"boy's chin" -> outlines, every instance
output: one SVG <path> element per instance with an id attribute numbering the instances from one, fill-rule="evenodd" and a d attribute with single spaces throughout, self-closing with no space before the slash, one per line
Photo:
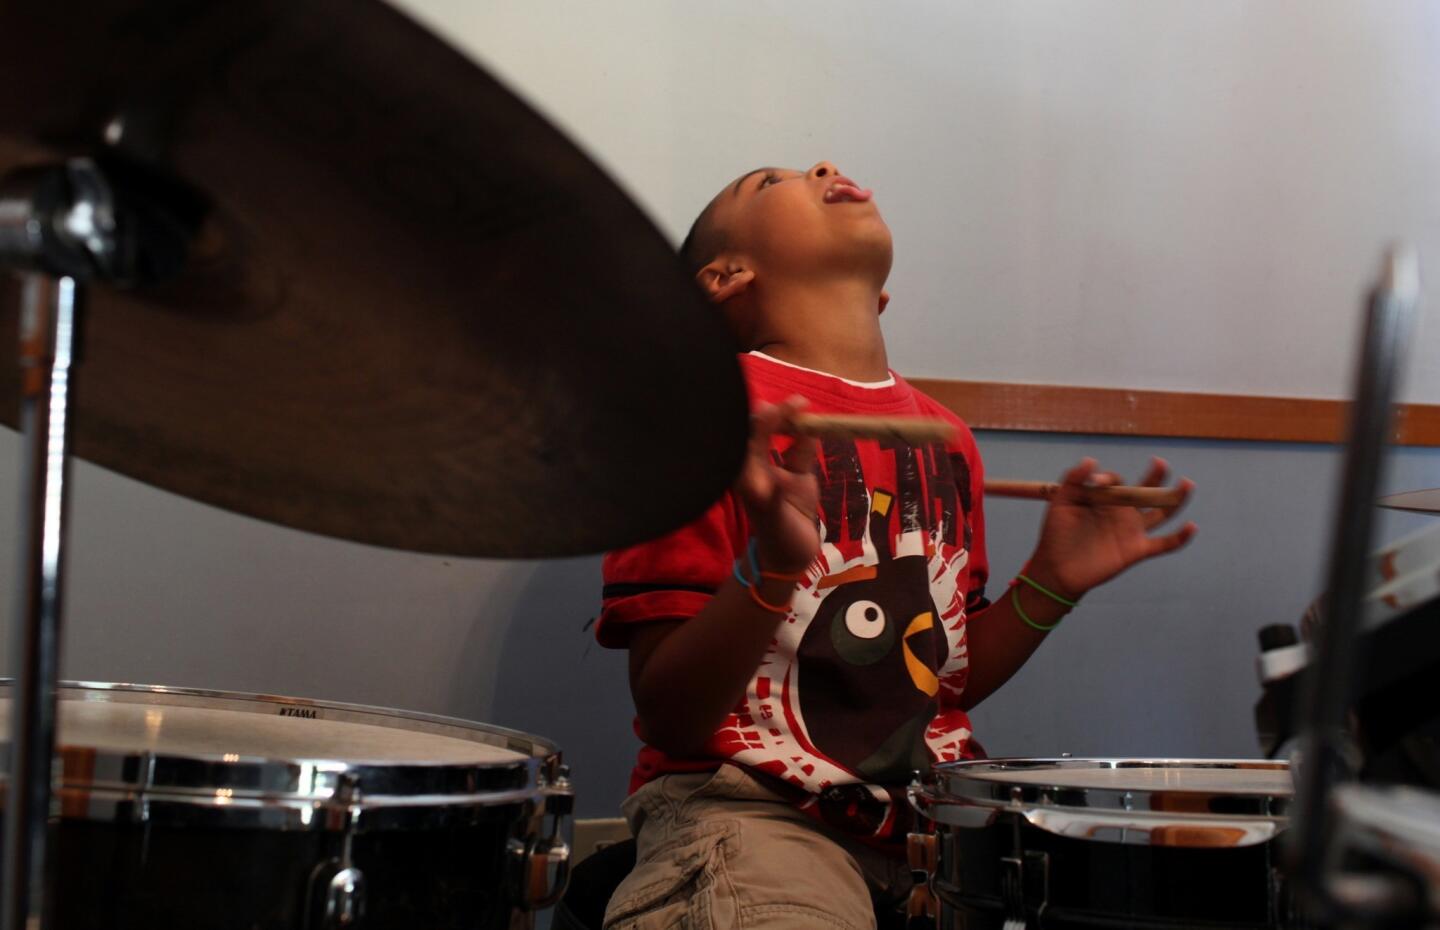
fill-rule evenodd
<path id="1" fill-rule="evenodd" d="M 784 257 L 774 256 L 778 260 L 771 267 L 782 274 L 805 278 L 813 276 L 817 271 L 827 275 L 839 275 L 850 276 L 861 270 L 869 272 L 882 284 L 888 277 L 893 257 L 892 243 L 887 229 L 882 226 L 879 230 L 856 230 L 850 234 L 839 236 L 832 235 L 807 243 L 807 247 L 786 249 Z"/>
<path id="2" fill-rule="evenodd" d="M 882 236 L 858 237 L 847 245 L 840 257 L 841 262 L 850 269 L 862 268 L 871 269 L 882 284 L 888 277 L 893 260 L 893 249 L 891 240 L 887 232 Z"/>
<path id="3" fill-rule="evenodd" d="M 893 241 L 888 227 L 882 221 L 872 224 L 859 224 L 845 237 L 847 250 L 853 251 L 857 255 L 862 255 L 872 259 L 882 259 L 888 268 L 893 256 Z"/>

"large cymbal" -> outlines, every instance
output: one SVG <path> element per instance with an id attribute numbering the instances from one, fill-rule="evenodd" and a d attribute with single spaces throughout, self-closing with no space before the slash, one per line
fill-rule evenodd
<path id="1" fill-rule="evenodd" d="M 1440 489 L 1426 489 L 1393 494 L 1380 498 L 1378 504 L 1385 508 L 1421 513 L 1440 514 Z"/>
<path id="2" fill-rule="evenodd" d="M 105 151 L 105 129 L 122 159 L 156 166 L 198 190 L 211 205 L 184 273 L 159 287 L 124 292 L 96 285 L 90 293 L 76 393 L 76 452 L 92 462 L 189 497 L 279 524 L 383 546 L 467 556 L 549 556 L 595 551 L 657 535 L 704 510 L 737 474 L 747 429 L 744 389 L 730 340 L 649 220 L 574 146 L 473 63 L 377 0 L 53 0 L 43 3 L 0 2 L 0 176 L 19 165 Z M 16 365 L 0 362 L 0 422 L 16 422 Z M 15 334 L 19 290 L 6 281 L 0 301 L 0 333 Z"/>

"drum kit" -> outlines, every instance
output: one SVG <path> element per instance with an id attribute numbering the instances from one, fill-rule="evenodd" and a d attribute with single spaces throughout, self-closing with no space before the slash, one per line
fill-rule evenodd
<path id="1" fill-rule="evenodd" d="M 293 528 L 376 545 L 455 556 L 544 557 L 592 552 L 655 536 L 699 513 L 737 473 L 747 436 L 747 400 L 730 340 L 650 222 L 578 149 L 477 66 L 379 0 L 57 0 L 0 4 L 0 266 L 19 273 L 0 299 L 0 327 L 20 333 L 20 365 L 0 367 L 0 420 L 24 432 L 22 560 L 8 702 L 1 927 L 522 928 L 565 887 L 572 788 L 558 748 L 537 736 L 449 718 L 295 698 L 150 686 L 57 681 L 70 454 L 196 500 Z M 1420 628 L 1440 589 L 1416 548 L 1363 559 L 1399 350 L 1415 298 L 1413 266 L 1398 256 L 1372 298 L 1323 622 L 1314 648 L 1270 637 L 1264 667 L 1299 692 L 1282 723 L 1304 737 L 1295 793 L 1287 761 L 1021 759 L 939 765 L 917 777 L 910 799 L 932 829 L 910 838 L 918 884 L 910 915 L 959 927 L 1405 926 L 1432 922 L 1440 908 L 1440 798 L 1415 785 L 1336 784 L 1352 769 L 1350 717 L 1372 693 L 1360 649 L 1384 629 Z M 1387 588 L 1367 597 L 1366 572 L 1388 571 Z M 635 474 L 646 474 L 646 495 L 629 493 Z"/>

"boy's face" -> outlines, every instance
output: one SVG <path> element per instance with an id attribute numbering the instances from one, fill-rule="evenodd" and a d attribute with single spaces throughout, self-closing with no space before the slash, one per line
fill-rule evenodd
<path id="1" fill-rule="evenodd" d="M 762 278 L 771 275 L 800 278 L 833 272 L 836 267 L 853 269 L 858 261 L 870 267 L 885 279 L 892 259 L 891 235 L 870 193 L 840 173 L 832 163 L 821 162 L 806 170 L 763 168 L 747 173 L 721 191 L 710 203 L 710 223 L 720 239 L 722 252 L 741 257 Z"/>

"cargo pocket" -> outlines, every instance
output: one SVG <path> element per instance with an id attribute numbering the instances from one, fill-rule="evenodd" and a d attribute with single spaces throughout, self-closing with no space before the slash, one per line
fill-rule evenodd
<path id="1" fill-rule="evenodd" d="M 679 843 L 661 848 L 650 859 L 637 863 L 635 870 L 617 888 L 606 913 L 604 930 L 668 930 L 673 927 L 688 930 L 715 930 L 717 911 L 727 915 L 734 914 L 735 904 L 725 867 L 727 857 L 737 832 L 734 824 L 710 822 L 704 832 L 683 838 Z M 722 925 L 729 925 L 732 921 L 724 918 Z"/>

